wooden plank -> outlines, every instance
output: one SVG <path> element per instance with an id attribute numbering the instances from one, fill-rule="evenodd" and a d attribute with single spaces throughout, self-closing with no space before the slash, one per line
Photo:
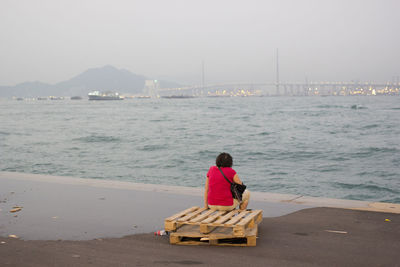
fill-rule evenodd
<path id="1" fill-rule="evenodd" d="M 206 218 L 210 215 L 216 211 L 214 210 L 208 210 L 208 211 L 200 215 L 195 218 L 190 220 L 190 222 L 197 223 L 195 222 L 199 222 Z"/>
<path id="2" fill-rule="evenodd" d="M 261 210 L 261 213 L 257 216 L 255 222 L 257 223 L 255 224 L 259 224 L 262 220 L 263 218 L 263 214 Z"/>
<path id="3" fill-rule="evenodd" d="M 213 215 L 200 222 L 202 224 L 206 224 L 211 223 L 219 217 L 225 214 L 227 212 L 225 211 L 218 211 Z"/>
<path id="4" fill-rule="evenodd" d="M 253 221 L 254 224 L 255 221 L 257 216 L 261 215 L 262 217 L 262 210 L 255 210 L 257 211 L 252 211 L 248 216 L 238 223 L 236 224 L 241 226 L 245 226 L 251 221 Z"/>
<path id="5" fill-rule="evenodd" d="M 262 210 L 255 210 L 257 211 L 252 211 L 247 217 L 243 219 L 234 226 L 233 230 L 233 234 L 236 236 L 244 236 L 245 234 L 245 230 L 249 228 L 253 228 L 256 227 L 257 229 L 257 225 L 262 219 Z"/>
<path id="6" fill-rule="evenodd" d="M 219 243 L 218 244 L 218 239 L 210 239 L 209 242 L 210 245 L 218 245 Z"/>
<path id="7" fill-rule="evenodd" d="M 180 237 L 178 236 L 170 236 L 170 244 L 178 244 L 180 241 Z"/>
<path id="8" fill-rule="evenodd" d="M 176 222 L 174 221 L 165 221 L 164 223 L 164 227 L 165 231 L 175 231 L 177 227 Z"/>
<path id="9" fill-rule="evenodd" d="M 183 226 L 176 230 L 177 231 L 170 234 L 173 234 L 178 233 L 176 234 L 183 233 L 195 233 L 199 234 L 199 226 L 197 225 L 183 225 Z"/>
<path id="10" fill-rule="evenodd" d="M 256 246 L 256 238 L 258 237 L 254 236 L 249 236 L 251 237 L 247 237 L 247 246 Z"/>
<path id="11" fill-rule="evenodd" d="M 164 223 L 164 227 L 166 231 L 175 231 L 177 227 L 176 221 L 175 220 L 195 210 L 199 209 L 199 207 L 195 206 L 194 206 L 176 214 L 169 217 L 165 219 Z"/>
<path id="12" fill-rule="evenodd" d="M 229 220 L 229 218 L 230 220 L 232 216 L 239 212 L 238 210 L 232 210 L 232 211 L 225 215 L 221 217 L 221 218 L 214 222 L 214 224 L 222 224 Z"/>
<path id="13" fill-rule="evenodd" d="M 234 230 L 232 231 L 234 236 L 240 237 L 245 235 L 246 228 L 243 227 L 245 226 L 236 226 L 232 229 Z M 252 229 L 251 227 L 250 229 Z"/>
<path id="14" fill-rule="evenodd" d="M 195 210 L 199 209 L 199 207 L 195 206 L 190 208 L 189 208 L 183 211 L 169 217 L 164 220 L 167 221 L 172 221 L 180 217 L 181 217 L 186 214 Z"/>
<path id="15" fill-rule="evenodd" d="M 216 239 L 233 237 L 232 230 L 231 228 L 225 227 L 215 227 L 212 232 L 208 233 L 208 236 L 213 239 Z"/>
<path id="16" fill-rule="evenodd" d="M 213 231 L 209 233 L 205 234 L 200 232 L 198 226 L 194 225 L 185 225 L 177 229 L 177 231 L 169 233 L 172 236 L 197 237 L 202 238 L 204 237 L 212 239 L 234 238 L 238 237 L 234 235 L 231 227 L 218 227 Z M 255 228 L 253 228 L 245 229 L 245 235 L 243 236 L 250 236 L 257 235 L 258 230 L 256 226 Z"/>
<path id="17" fill-rule="evenodd" d="M 173 232 L 170 236 L 170 243 L 178 245 L 206 245 L 229 246 L 256 246 L 257 232 L 257 227 L 246 230 L 246 235 L 243 237 L 235 237 L 231 235 L 221 234 L 223 235 L 218 235 L 214 233 L 207 235 L 196 233 L 189 233 L 191 234 Z M 226 230 L 227 228 L 222 227 L 222 230 Z"/>
<path id="18" fill-rule="evenodd" d="M 232 225 L 236 223 L 249 213 L 249 211 L 242 211 L 239 213 L 230 220 L 229 221 L 224 224 L 226 225 L 230 225 L 228 224 Z"/>
<path id="19" fill-rule="evenodd" d="M 200 232 L 204 234 L 208 234 L 209 233 L 216 228 L 214 227 L 216 226 L 212 226 L 207 224 L 201 224 L 200 227 Z"/>
<path id="20" fill-rule="evenodd" d="M 178 219 L 176 220 L 179 222 L 188 221 L 193 218 L 195 217 L 202 212 L 206 210 L 206 208 L 201 208 L 197 210 L 188 214 L 185 216 Z"/>

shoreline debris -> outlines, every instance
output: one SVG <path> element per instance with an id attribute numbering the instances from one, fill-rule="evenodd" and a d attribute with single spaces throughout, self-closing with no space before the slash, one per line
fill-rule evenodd
<path id="1" fill-rule="evenodd" d="M 12 213 L 18 212 L 22 210 L 22 207 L 20 206 L 14 206 L 13 209 L 10 210 L 11 214 Z"/>

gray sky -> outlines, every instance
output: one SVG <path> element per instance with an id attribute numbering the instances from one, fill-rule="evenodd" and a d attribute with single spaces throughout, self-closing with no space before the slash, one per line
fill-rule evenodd
<path id="1" fill-rule="evenodd" d="M 201 61 L 205 61 L 206 82 L 266 82 L 275 80 L 275 50 L 279 47 L 281 81 L 304 81 L 306 76 L 309 80 L 318 81 L 360 80 L 391 81 L 393 76 L 400 76 L 400 1 L 396 0 L 325 0 L 279 0 L 273 1 L 241 0 L 146 0 L 140 1 L 130 0 L 35 0 L 0 0 L 0 85 L 11 85 L 26 81 L 39 81 L 53 83 L 68 79 L 89 68 L 111 65 L 154 78 L 172 80 L 177 82 L 197 84 L 201 83 Z"/>

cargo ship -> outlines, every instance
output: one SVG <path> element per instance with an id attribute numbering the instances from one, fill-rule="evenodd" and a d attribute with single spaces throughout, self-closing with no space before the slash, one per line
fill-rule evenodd
<path id="1" fill-rule="evenodd" d="M 91 100 L 122 100 L 125 99 L 116 92 L 107 92 L 93 91 L 88 94 L 88 99 Z"/>

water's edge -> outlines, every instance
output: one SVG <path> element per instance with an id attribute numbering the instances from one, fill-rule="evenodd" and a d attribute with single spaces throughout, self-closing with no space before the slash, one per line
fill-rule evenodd
<path id="1" fill-rule="evenodd" d="M 82 185 L 100 188 L 109 188 L 129 190 L 134 190 L 174 194 L 177 195 L 183 195 L 203 197 L 203 188 L 197 187 L 191 187 L 155 184 L 149 184 L 109 180 L 105 180 L 60 176 L 55 176 L 35 174 L 31 174 L 12 172 L 0 172 L 0 179 L 5 178 L 20 180 L 26 180 L 40 182 L 76 185 Z M 251 191 L 251 200 L 255 201 L 275 203 L 287 203 L 300 205 L 304 205 L 308 207 L 324 207 L 341 208 L 373 211 L 382 212 L 400 213 L 400 204 L 392 203 L 364 201 L 357 200 L 339 199 L 319 197 L 314 197 L 302 195 L 283 194 L 263 192 Z"/>

